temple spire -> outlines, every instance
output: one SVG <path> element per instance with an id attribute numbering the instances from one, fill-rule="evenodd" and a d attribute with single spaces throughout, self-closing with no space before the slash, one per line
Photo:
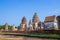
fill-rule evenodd
<path id="1" fill-rule="evenodd" d="M 35 13 L 32 20 L 35 24 L 36 21 L 38 23 L 39 22 L 39 18 L 36 12 Z"/>
<path id="2" fill-rule="evenodd" d="M 26 33 L 27 29 L 27 23 L 25 15 L 22 19 L 22 21 L 19 27 L 19 31 L 23 31 L 24 32 L 25 31 Z"/>
<path id="3" fill-rule="evenodd" d="M 38 16 L 36 12 L 35 13 L 33 16 L 32 23 L 33 21 L 33 28 L 34 30 L 38 30 L 38 24 L 40 21 Z"/>
<path id="4" fill-rule="evenodd" d="M 26 24 L 26 18 L 25 15 L 22 19 L 22 23 L 21 21 L 22 24 Z"/>

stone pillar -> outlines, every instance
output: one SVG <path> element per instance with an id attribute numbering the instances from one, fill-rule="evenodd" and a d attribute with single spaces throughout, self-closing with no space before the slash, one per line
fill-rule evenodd
<path id="1" fill-rule="evenodd" d="M 8 23 L 6 23 L 5 26 L 5 31 L 8 31 Z"/>

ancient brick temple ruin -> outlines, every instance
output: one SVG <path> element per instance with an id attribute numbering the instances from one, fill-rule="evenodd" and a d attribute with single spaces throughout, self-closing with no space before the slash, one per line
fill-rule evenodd
<path id="1" fill-rule="evenodd" d="M 27 20 L 25 16 L 23 17 L 20 24 L 18 28 L 16 29 L 14 25 L 12 25 L 12 27 L 11 31 L 23 31 L 21 32 L 33 31 L 44 30 L 48 29 L 46 30 L 60 30 L 60 16 L 54 16 L 56 15 L 50 16 L 45 17 L 45 18 L 44 22 L 41 22 L 38 15 L 37 14 L 36 12 L 35 14 L 34 14 L 32 19 L 30 19 L 29 24 L 27 24 Z M 5 29 L 3 30 L 8 31 L 9 30 L 8 27 L 8 23 L 5 24 Z"/>
<path id="2" fill-rule="evenodd" d="M 29 29 L 33 31 L 35 31 L 40 30 L 44 28 L 42 22 L 40 21 L 38 16 L 37 13 L 35 13 L 32 19 L 31 21 L 30 19 L 29 25 Z"/>
<path id="3" fill-rule="evenodd" d="M 17 31 L 17 30 L 14 25 L 13 23 L 12 27 L 12 31 Z"/>
<path id="4" fill-rule="evenodd" d="M 8 31 L 8 23 L 6 23 L 5 26 L 5 31 Z"/>
<path id="5" fill-rule="evenodd" d="M 25 15 L 22 19 L 21 23 L 19 27 L 18 31 L 28 31 L 27 24 L 26 18 Z"/>

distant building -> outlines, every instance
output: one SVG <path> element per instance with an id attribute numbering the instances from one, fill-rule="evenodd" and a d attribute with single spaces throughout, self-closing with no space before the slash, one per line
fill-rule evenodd
<path id="1" fill-rule="evenodd" d="M 38 24 L 40 21 L 38 16 L 36 12 L 33 16 L 32 23 L 33 21 L 33 28 L 34 30 L 38 30 Z"/>
<path id="2" fill-rule="evenodd" d="M 29 21 L 29 30 L 31 31 L 35 31 L 42 30 L 44 27 L 42 22 L 40 22 L 39 18 L 36 12 L 33 16 L 32 20 Z"/>
<path id="3" fill-rule="evenodd" d="M 21 23 L 18 28 L 18 30 L 13 24 L 12 27 L 12 31 L 20 31 L 25 32 L 30 31 L 28 32 L 33 31 L 31 32 L 36 31 L 40 32 L 43 31 L 44 29 L 49 30 L 60 30 L 60 16 L 54 16 L 56 15 L 52 16 L 49 16 L 45 17 L 45 18 L 44 22 L 41 22 L 37 14 L 36 12 L 33 16 L 33 17 L 29 22 L 28 28 L 27 25 L 27 21 L 25 16 L 22 18 Z M 3 30 L 8 31 L 8 23 L 6 23 L 3 29 L 0 30 L 3 31 L 5 31 Z"/>
<path id="4" fill-rule="evenodd" d="M 22 19 L 22 21 L 20 25 L 18 30 L 21 31 L 28 31 L 26 19 L 25 15 Z"/>
<path id="5" fill-rule="evenodd" d="M 8 23 L 6 23 L 5 26 L 5 31 L 8 31 Z"/>
<path id="6" fill-rule="evenodd" d="M 58 30 L 58 22 L 56 16 L 47 16 L 44 21 L 45 26 L 45 30 L 46 29 L 52 30 L 50 29 L 54 30 Z"/>

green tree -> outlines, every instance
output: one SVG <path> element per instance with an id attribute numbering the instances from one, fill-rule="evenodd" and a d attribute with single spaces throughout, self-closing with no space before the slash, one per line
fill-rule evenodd
<path id="1" fill-rule="evenodd" d="M 12 28 L 12 26 L 8 25 L 8 29 L 11 30 Z"/>
<path id="2" fill-rule="evenodd" d="M 0 30 L 3 29 L 4 29 L 4 25 L 0 25 Z"/>

